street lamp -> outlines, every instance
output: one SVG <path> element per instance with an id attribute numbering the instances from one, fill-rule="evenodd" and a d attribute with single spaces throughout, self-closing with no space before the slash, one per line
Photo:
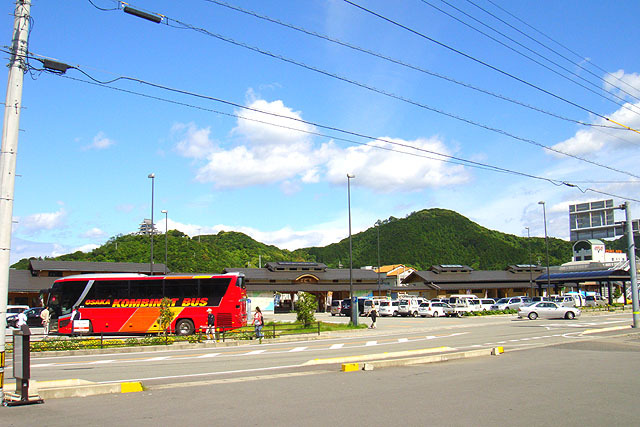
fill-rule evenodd
<path id="1" fill-rule="evenodd" d="M 351 219 L 350 196 L 350 180 L 356 176 L 347 173 L 348 187 L 348 213 L 349 241 L 349 258 L 350 262 L 349 273 L 349 286 L 351 305 L 351 322 L 354 326 L 358 324 L 358 304 L 353 295 L 353 284 L 352 271 L 353 267 L 352 258 L 352 240 Z"/>
<path id="2" fill-rule="evenodd" d="M 152 186 L 151 184 L 151 225 L 150 234 L 151 238 L 150 249 L 150 275 L 153 275 L 153 246 L 154 242 L 153 240 L 154 218 L 153 214 L 154 208 L 154 187 L 155 175 L 156 174 L 152 173 L 147 176 L 151 179 Z"/>
<path id="3" fill-rule="evenodd" d="M 539 201 L 538 204 L 542 205 L 543 209 L 544 228 L 545 234 L 546 256 L 546 262 L 547 284 L 547 297 L 549 297 L 550 289 L 550 284 L 549 261 L 549 249 L 547 229 L 546 210 L 546 205 L 544 201 Z"/>
<path id="4" fill-rule="evenodd" d="M 381 266 L 380 259 L 380 227 L 382 223 L 379 219 L 375 224 L 377 229 L 377 254 L 378 268 L 377 275 L 378 293 L 378 297 L 382 296 L 381 295 L 381 289 L 380 270 Z"/>
<path id="5" fill-rule="evenodd" d="M 168 272 L 167 260 L 168 244 L 168 212 L 167 210 L 163 210 L 160 212 L 165 214 L 165 276 Z"/>
<path id="6" fill-rule="evenodd" d="M 530 282 L 530 296 L 533 297 L 534 295 L 534 291 L 532 277 L 532 269 L 531 250 L 530 231 L 530 227 L 525 227 L 527 231 L 528 240 L 528 244 L 529 262 Z"/>

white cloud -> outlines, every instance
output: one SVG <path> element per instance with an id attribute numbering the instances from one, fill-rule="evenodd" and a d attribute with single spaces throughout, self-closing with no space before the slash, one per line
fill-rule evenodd
<path id="1" fill-rule="evenodd" d="M 49 213 L 41 213 L 35 214 L 22 218 L 18 218 L 18 227 L 21 232 L 28 235 L 32 235 L 45 230 L 51 230 L 59 227 L 64 224 L 67 213 L 63 208 L 57 212 Z"/>
<path id="2" fill-rule="evenodd" d="M 621 69 L 615 72 L 604 75 L 604 86 L 605 90 L 615 93 L 619 96 L 626 96 L 629 94 L 635 97 L 640 97 L 640 74 L 636 73 L 626 73 Z"/>
<path id="3" fill-rule="evenodd" d="M 327 163 L 327 176 L 330 181 L 336 183 L 344 183 L 348 172 L 356 176 L 354 184 L 365 186 L 381 192 L 404 191 L 418 191 L 428 187 L 434 188 L 464 183 L 471 179 L 463 166 L 450 164 L 436 159 L 443 158 L 425 151 L 450 154 L 444 143 L 436 138 L 408 141 L 386 137 L 381 139 L 391 142 L 373 141 L 364 146 L 347 147 L 339 156 L 332 157 Z M 403 149 L 389 142 L 415 147 L 423 151 Z M 419 157 L 388 150 L 400 150 L 420 155 Z"/>
<path id="4" fill-rule="evenodd" d="M 99 132 L 93 139 L 92 143 L 84 147 L 85 150 L 89 150 L 93 149 L 100 150 L 106 149 L 112 146 L 115 142 L 111 139 L 107 138 L 103 132 Z"/>
<path id="5" fill-rule="evenodd" d="M 626 129 L 616 129 L 597 127 L 591 127 L 587 129 L 581 129 L 572 137 L 553 146 L 552 148 L 569 154 L 581 156 L 589 154 L 603 153 L 621 149 L 640 149 L 640 134 Z M 640 129 L 640 102 L 636 103 L 627 103 L 611 114 L 607 115 L 610 120 L 598 118 L 593 121 L 594 125 L 600 126 L 615 127 L 617 123 L 635 129 Z M 621 70 L 612 74 L 616 77 L 605 76 L 604 88 L 620 95 L 625 95 L 611 85 L 613 84 L 636 96 L 640 96 L 640 74 L 626 74 Z M 560 153 L 553 156 L 562 156 Z M 622 80 L 623 84 L 616 79 Z M 634 89 L 627 85 L 631 85 Z"/>
<path id="6" fill-rule="evenodd" d="M 445 158 L 430 153 L 450 154 L 451 150 L 438 138 L 419 138 L 412 141 L 384 138 L 390 142 L 372 141 L 362 146 L 339 147 L 332 140 L 315 145 L 307 132 L 315 132 L 313 126 L 292 119 L 301 119 L 301 113 L 288 108 L 282 101 L 253 100 L 249 105 L 252 110 L 237 112 L 241 116 L 232 132 L 237 138 L 238 144 L 228 149 L 215 147 L 209 138 L 209 129 L 197 129 L 194 124 L 174 126 L 174 131 L 182 131 L 185 135 L 177 145 L 176 150 L 184 156 L 203 160 L 206 153 L 206 163 L 196 171 L 196 180 L 203 183 L 211 183 L 218 188 L 234 188 L 258 185 L 278 184 L 286 195 L 300 190 L 302 184 L 317 183 L 324 180 L 336 184 L 343 183 L 347 172 L 358 174 L 357 185 L 367 187 L 380 192 L 405 191 L 416 191 L 429 187 L 433 188 L 469 182 L 469 175 L 463 166 L 446 163 L 440 160 Z M 278 115 L 272 116 L 254 110 L 266 111 Z M 402 147 L 397 144 L 414 147 Z"/>
<path id="7" fill-rule="evenodd" d="M 81 237 L 91 239 L 97 239 L 102 238 L 106 236 L 106 233 L 102 230 L 98 228 L 95 227 L 89 230 L 88 230 L 80 235 Z"/>
<path id="8" fill-rule="evenodd" d="M 206 128 L 198 129 L 194 123 L 190 123 L 188 124 L 177 124 L 172 127 L 172 133 L 179 135 L 180 140 L 177 144 L 175 150 L 181 155 L 185 157 L 197 159 L 204 159 L 216 148 L 210 137 L 211 128 Z"/>

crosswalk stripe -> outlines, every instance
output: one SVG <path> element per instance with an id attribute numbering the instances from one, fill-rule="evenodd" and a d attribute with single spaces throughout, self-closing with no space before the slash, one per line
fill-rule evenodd
<path id="1" fill-rule="evenodd" d="M 339 349 L 343 347 L 345 345 L 342 343 L 340 344 L 334 344 L 329 348 L 333 350 L 335 349 Z"/>
<path id="2" fill-rule="evenodd" d="M 211 358 L 219 355 L 222 353 L 211 353 L 207 354 L 198 356 L 198 358 Z"/>
<path id="3" fill-rule="evenodd" d="M 291 352 L 298 352 L 306 350 L 309 347 L 296 347 L 289 351 Z"/>
<path id="4" fill-rule="evenodd" d="M 255 355 L 260 354 L 265 352 L 267 350 L 256 350 L 245 353 L 244 355 Z"/>
<path id="5" fill-rule="evenodd" d="M 370 346 L 377 345 L 377 341 L 368 341 L 366 344 L 366 346 Z"/>

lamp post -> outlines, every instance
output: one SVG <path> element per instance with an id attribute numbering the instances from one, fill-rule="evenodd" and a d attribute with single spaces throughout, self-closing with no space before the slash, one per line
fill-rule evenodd
<path id="1" fill-rule="evenodd" d="M 168 248 L 168 212 L 167 210 L 163 210 L 160 212 L 165 214 L 165 276 L 168 272 L 167 258 Z"/>
<path id="2" fill-rule="evenodd" d="M 378 297 L 382 296 L 381 295 L 381 289 L 380 270 L 381 266 L 380 259 L 380 230 L 381 222 L 379 219 L 375 224 L 377 228 L 377 258 L 378 264 L 377 277 L 378 293 Z"/>
<path id="3" fill-rule="evenodd" d="M 153 275 L 153 246 L 154 242 L 153 240 L 154 218 L 153 214 L 154 210 L 154 187 L 155 175 L 156 174 L 152 173 L 147 176 L 151 179 L 152 186 L 151 184 L 151 225 L 150 234 L 151 238 L 150 243 L 150 275 Z"/>
<path id="4" fill-rule="evenodd" d="M 525 227 L 527 231 L 528 242 L 529 262 L 530 282 L 530 296 L 532 297 L 534 296 L 534 292 L 532 276 L 532 269 L 531 250 L 530 231 L 530 227 Z"/>
<path id="5" fill-rule="evenodd" d="M 547 297 L 549 297 L 550 288 L 550 284 L 549 261 L 549 249 L 547 229 L 546 212 L 546 205 L 544 201 L 539 201 L 538 204 L 541 204 L 543 208 L 544 230 L 545 232 L 546 258 L 546 262 L 547 284 Z"/>
<path id="6" fill-rule="evenodd" d="M 353 267 L 352 258 L 352 240 L 351 219 L 350 196 L 350 180 L 356 176 L 347 173 L 348 187 L 348 217 L 349 239 L 349 258 L 350 262 L 349 273 L 349 288 L 351 304 L 351 322 L 354 326 L 358 324 L 358 306 L 357 301 L 354 297 L 353 292 L 353 284 L 352 271 Z"/>

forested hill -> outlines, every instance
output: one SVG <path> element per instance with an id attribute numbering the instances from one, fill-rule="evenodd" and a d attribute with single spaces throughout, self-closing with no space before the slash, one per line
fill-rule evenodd
<path id="1" fill-rule="evenodd" d="M 400 263 L 419 269 L 426 269 L 433 265 L 442 264 L 467 264 L 475 269 L 502 269 L 511 264 L 529 264 L 529 249 L 532 263 L 546 264 L 546 255 L 544 238 L 525 238 L 486 229 L 453 211 L 441 209 L 430 209 L 413 213 L 404 219 L 390 218 L 379 225 L 380 243 L 380 264 L 384 265 Z M 353 236 L 353 266 L 377 265 L 377 248 L 378 230 L 374 227 Z M 305 248 L 304 251 L 318 261 L 334 266 L 341 262 L 345 267 L 349 264 L 348 251 L 349 246 L 348 238 L 337 243 L 322 247 Z M 570 242 L 559 239 L 549 238 L 550 264 L 555 265 L 569 261 L 572 254 L 572 246 Z"/>
<path id="2" fill-rule="evenodd" d="M 477 269 L 503 269 L 510 264 L 529 264 L 529 249 L 533 263 L 546 264 L 544 238 L 528 239 L 487 229 L 452 211 L 440 209 L 430 209 L 413 213 L 404 219 L 390 218 L 382 222 L 378 229 L 374 227 L 353 236 L 353 268 L 369 265 L 377 265 L 378 231 L 380 236 L 380 264 L 402 264 L 419 269 L 426 269 L 435 264 L 465 264 Z M 258 242 L 243 233 L 227 232 L 191 238 L 175 229 L 168 232 L 168 265 L 171 272 L 220 272 L 227 267 L 257 267 L 260 261 L 264 264 L 270 261 L 313 261 L 324 262 L 330 267 L 349 266 L 349 245 L 348 238 L 325 247 L 313 247 L 289 251 Z M 88 253 L 77 252 L 50 259 L 70 261 L 125 262 L 149 263 L 149 236 L 125 235 L 112 238 L 104 245 Z M 549 240 L 551 266 L 569 261 L 571 257 L 571 242 L 553 238 Z M 154 240 L 154 262 L 164 264 L 165 244 L 165 235 L 157 235 Z M 28 269 L 28 260 L 24 259 L 12 266 L 19 269 Z"/>

